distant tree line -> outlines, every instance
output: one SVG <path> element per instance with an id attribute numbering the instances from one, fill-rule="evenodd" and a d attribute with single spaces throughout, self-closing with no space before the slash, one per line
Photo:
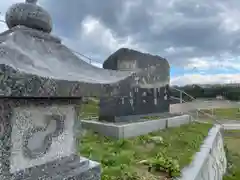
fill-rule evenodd
<path id="1" fill-rule="evenodd" d="M 223 96 L 225 99 L 235 101 L 239 101 L 240 99 L 240 87 L 236 86 L 218 86 L 202 87 L 198 85 L 187 85 L 189 86 L 177 87 L 176 85 L 176 88 L 181 90 L 194 97 L 195 98 L 215 98 L 218 96 Z M 180 98 L 180 93 L 176 90 L 172 88 L 171 89 L 171 96 L 172 96 Z M 190 99 L 187 95 L 183 94 L 182 96 L 183 100 L 187 101 L 191 101 L 191 97 Z"/>

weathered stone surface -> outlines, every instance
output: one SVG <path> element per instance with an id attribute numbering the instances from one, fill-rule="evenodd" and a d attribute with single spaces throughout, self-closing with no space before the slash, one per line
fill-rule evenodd
<path id="1" fill-rule="evenodd" d="M 21 26 L 17 26 L 9 30 L 0 34 L 0 74 L 1 78 L 0 85 L 0 95 L 7 96 L 13 96 L 17 97 L 21 96 L 42 97 L 68 97 L 91 96 L 111 96 L 115 95 L 124 96 L 129 96 L 129 89 L 136 87 L 159 87 L 159 84 L 165 85 L 169 81 L 162 82 L 157 78 L 159 71 L 159 65 L 145 69 L 130 71 L 122 71 L 106 70 L 99 68 L 93 66 L 80 59 L 70 50 L 66 46 L 62 45 L 60 40 L 47 33 Z"/>
<path id="2" fill-rule="evenodd" d="M 37 100 L 31 102 L 29 101 L 25 101 L 25 104 L 21 104 L 17 107 L 14 107 L 11 118 L 11 122 L 15 122 L 12 127 L 11 140 L 12 144 L 11 151 L 11 166 L 10 171 L 13 173 L 17 171 L 47 163 L 47 162 L 55 160 L 61 157 L 68 156 L 76 152 L 74 136 L 75 132 L 73 132 L 76 117 L 75 106 L 74 104 L 54 104 L 50 105 L 51 101 L 42 100 L 36 104 Z M 43 105 L 38 104 L 41 102 Z"/>
<path id="3" fill-rule="evenodd" d="M 139 87 L 144 88 L 153 88 L 152 84 L 157 85 L 154 87 L 160 87 L 164 86 L 169 83 L 170 77 L 170 66 L 167 60 L 159 56 L 140 52 L 135 50 L 124 48 L 122 48 L 117 51 L 108 57 L 103 64 L 103 68 L 106 69 L 111 70 L 126 71 L 124 72 L 131 71 L 142 71 L 146 69 L 154 69 L 155 71 L 155 76 L 149 76 L 148 78 L 146 73 L 146 77 L 139 77 L 142 78 L 148 79 L 149 84 L 143 83 L 139 82 Z"/>
<path id="4" fill-rule="evenodd" d="M 77 180 L 100 180 L 101 169 L 100 164 L 78 156 L 77 153 L 77 138 L 80 134 L 80 123 L 76 114 L 76 109 L 79 109 L 79 100 L 62 100 L 30 99 L 26 100 L 14 99 L 0 99 L 0 124 L 1 128 L 0 169 L 0 175 L 1 179 L 22 180 L 51 179 L 58 180 L 75 178 Z"/>
<path id="5" fill-rule="evenodd" d="M 6 20 L 7 24 L 10 29 L 0 34 L 0 139 L 1 146 L 0 153 L 0 179 L 26 180 L 47 179 L 61 180 L 66 179 L 89 180 L 100 180 L 100 167 L 98 163 L 81 158 L 77 156 L 76 140 L 78 125 L 75 108 L 79 103 L 83 96 L 92 96 L 99 97 L 114 96 L 130 98 L 133 97 L 128 93 L 140 89 L 166 87 L 170 79 L 159 75 L 159 70 L 162 69 L 162 64 L 154 63 L 144 68 L 138 68 L 127 71 L 118 71 L 110 69 L 101 69 L 93 66 L 85 62 L 73 53 L 72 51 L 62 44 L 60 39 L 49 34 L 52 29 L 51 18 L 47 12 L 42 8 L 36 5 L 36 0 L 26 0 L 26 3 L 19 3 L 11 6 L 6 15 Z M 126 63 L 122 62 L 118 65 L 124 68 Z"/>
<path id="6" fill-rule="evenodd" d="M 42 167 L 47 165 L 49 170 L 51 164 L 56 168 L 64 169 L 77 168 L 83 163 L 72 163 L 75 162 L 81 162 L 77 155 L 77 151 L 76 147 L 77 141 L 76 136 L 79 136 L 80 129 L 78 125 L 80 123 L 77 119 L 76 110 L 74 109 L 78 108 L 79 100 L 48 100 L 38 99 L 40 100 L 32 99 L 27 100 L 13 99 L 1 99 L 0 102 L 0 123 L 2 128 L 0 161 L 1 163 L 0 173 L 6 178 L 19 176 L 19 173 L 28 171 L 30 172 L 38 170 L 40 173 Z M 70 166 L 66 166 L 66 161 L 67 159 Z M 65 159 L 63 164 L 61 159 Z M 90 167 L 86 166 L 86 170 Z"/>
<path id="7" fill-rule="evenodd" d="M 78 120 L 76 111 L 81 103 L 82 97 L 90 95 L 99 96 L 107 96 L 112 94 L 114 87 L 118 86 L 120 81 L 127 80 L 126 86 L 131 85 L 131 73 L 123 73 L 104 71 L 88 64 L 77 57 L 68 48 L 61 44 L 61 40 L 50 35 L 51 28 L 51 19 L 47 12 L 42 8 L 36 5 L 36 0 L 26 0 L 28 3 L 19 3 L 11 6 L 6 15 L 6 20 L 7 24 L 10 29 L 0 34 L 0 147 L 0 180 L 37 180 L 35 179 L 54 180 L 73 179 L 80 180 L 100 180 L 101 171 L 100 164 L 78 156 L 77 147 L 79 145 L 77 138 L 81 129 L 79 126 L 80 121 Z M 93 78 L 91 75 L 96 74 L 95 69 L 99 74 Z"/>
<path id="8" fill-rule="evenodd" d="M 52 21 L 50 16 L 47 11 L 45 11 L 42 7 L 38 6 L 36 6 L 36 0 L 27 0 L 28 3 L 18 3 L 11 6 L 8 10 L 6 14 L 6 22 L 9 28 L 12 28 L 18 25 L 23 25 L 30 28 L 37 29 L 41 31 L 47 32 L 51 32 L 52 28 Z"/>
<path id="9" fill-rule="evenodd" d="M 48 180 L 64 180 L 62 179 L 71 180 L 100 180 L 101 171 L 100 164 L 89 160 L 85 158 L 81 158 L 77 156 L 69 156 L 71 157 L 66 157 L 56 161 L 52 161 L 46 164 L 40 165 L 42 166 L 37 166 L 32 168 L 26 169 L 17 173 L 12 176 L 13 180 L 18 180 L 22 179 L 33 180 L 39 179 Z"/>
<path id="10" fill-rule="evenodd" d="M 112 54 L 104 63 L 102 67 L 106 69 L 117 70 L 124 72 L 139 71 L 146 71 L 143 69 L 154 69 L 154 76 L 148 76 L 148 74 L 144 77 L 137 76 L 136 79 L 138 80 L 142 78 L 142 82 L 144 82 L 146 78 L 149 83 L 141 84 L 143 83 L 139 82 L 138 87 L 133 88 L 129 88 L 129 94 L 124 97 L 107 97 L 101 98 L 100 102 L 100 106 L 99 119 L 104 121 L 114 121 L 115 123 L 117 117 L 122 116 L 137 115 L 154 113 L 158 113 L 169 112 L 169 103 L 170 105 L 169 96 L 169 92 L 170 68 L 168 63 L 166 59 L 161 58 L 161 57 L 143 53 L 133 50 L 123 48 Z M 158 83 L 153 82 L 158 78 Z"/>

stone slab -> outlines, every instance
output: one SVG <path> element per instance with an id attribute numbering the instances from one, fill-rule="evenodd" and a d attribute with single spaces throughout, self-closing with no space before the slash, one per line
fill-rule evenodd
<path id="1" fill-rule="evenodd" d="M 101 171 L 100 164 L 94 161 L 89 160 L 83 157 L 79 157 L 75 155 L 73 155 L 73 156 L 65 158 L 59 161 L 53 161 L 49 163 L 43 165 L 30 168 L 23 171 L 19 171 L 18 173 L 12 174 L 12 176 L 11 180 L 34 180 L 38 179 L 41 180 L 72 180 L 100 180 L 101 178 Z"/>
<path id="2" fill-rule="evenodd" d="M 147 134 L 151 132 L 157 131 L 163 129 L 165 129 L 167 124 L 167 119 L 160 119 L 158 120 L 149 120 L 142 122 L 133 123 L 125 125 L 124 125 L 121 127 L 120 138 L 127 138 L 134 137 Z"/>
<path id="3" fill-rule="evenodd" d="M 178 116 L 170 118 L 168 118 L 167 125 L 167 127 L 177 127 L 181 125 L 190 123 L 192 121 L 190 116 L 188 115 L 181 115 L 183 116 Z"/>
<path id="4" fill-rule="evenodd" d="M 129 97 L 112 97 L 108 98 L 106 97 L 100 99 L 99 110 L 99 121 L 116 122 L 121 122 L 138 121 L 140 116 L 145 116 L 149 114 L 151 116 L 164 113 L 169 112 L 169 102 L 168 97 L 169 91 L 169 87 L 168 85 L 164 87 L 154 88 L 149 89 L 147 88 L 136 88 L 133 90 L 129 90 Z"/>
<path id="5" fill-rule="evenodd" d="M 117 125 L 113 123 L 101 122 L 93 120 L 81 120 L 81 124 L 84 129 L 89 129 L 93 130 L 93 131 L 103 135 L 111 137 L 118 138 L 120 137 L 121 125 Z"/>
<path id="6" fill-rule="evenodd" d="M 74 176 L 70 176 L 67 180 L 101 180 L 101 172 L 100 163 L 98 163 L 94 161 L 89 160 L 89 165 L 87 170 L 81 173 L 78 173 L 81 171 L 81 167 L 78 168 L 80 169 L 76 169 L 74 173 L 76 174 Z M 58 180 L 57 178 L 56 180 Z"/>
<path id="7" fill-rule="evenodd" d="M 82 120 L 82 127 L 85 129 L 90 129 L 94 131 L 103 135 L 119 139 L 123 138 L 127 138 L 134 137 L 147 134 L 151 132 L 152 132 L 167 128 L 168 121 L 172 119 L 172 118 L 176 119 L 171 121 L 171 126 L 177 126 L 177 120 L 181 121 L 183 121 L 178 123 L 179 126 L 183 124 L 187 124 L 190 123 L 190 116 L 188 115 L 184 115 L 182 116 L 168 118 L 167 118 L 152 120 L 147 120 L 139 122 L 129 123 L 114 123 L 102 122 L 91 120 Z"/>
<path id="8" fill-rule="evenodd" d="M 47 105 L 46 101 L 45 104 L 40 106 L 28 102 L 28 103 L 19 107 L 14 108 L 11 118 L 11 122 L 13 122 L 11 137 L 12 146 L 11 150 L 10 167 L 10 172 L 13 173 L 19 170 L 36 166 L 58 159 L 60 157 L 66 157 L 72 155 L 76 150 L 75 145 L 74 132 L 73 130 L 75 119 L 76 114 L 74 105 Z M 54 114 L 58 114 L 63 117 L 63 125 L 62 129 L 58 127 L 55 120 L 51 118 L 49 119 L 49 123 L 47 123 L 48 117 Z M 44 139 L 53 132 L 57 131 L 63 131 L 56 137 L 51 137 L 51 144 L 45 152 L 43 148 L 48 144 Z M 46 130 L 33 133 L 29 130 L 35 129 L 40 128 Z M 41 150 L 36 157 L 28 157 L 34 154 L 36 155 L 35 151 Z M 26 134 L 29 133 L 31 138 L 26 139 Z M 25 149 L 28 148 L 28 151 Z M 23 145 L 27 143 L 27 145 Z"/>

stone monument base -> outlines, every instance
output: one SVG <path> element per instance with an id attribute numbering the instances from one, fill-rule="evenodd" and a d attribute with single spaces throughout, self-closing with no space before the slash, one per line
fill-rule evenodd
<path id="1" fill-rule="evenodd" d="M 94 161 L 92 161 L 83 157 L 80 157 L 76 155 L 74 155 L 70 157 L 65 157 L 60 160 L 53 161 L 43 165 L 37 166 L 20 171 L 11 175 L 11 180 L 100 180 L 101 178 L 101 169 L 100 164 Z"/>
<path id="2" fill-rule="evenodd" d="M 157 117 L 159 119 L 168 118 L 172 117 L 177 116 L 176 114 L 172 114 L 168 112 L 163 112 L 165 113 L 154 113 L 142 114 L 136 115 L 120 116 L 99 116 L 99 118 L 98 120 L 102 122 L 110 122 L 114 123 L 121 124 L 124 122 L 125 123 L 131 123 L 143 121 L 144 118 L 149 117 Z"/>
<path id="3" fill-rule="evenodd" d="M 147 134 L 151 132 L 157 131 L 163 129 L 172 127 L 176 127 L 184 124 L 188 124 L 192 122 L 192 118 L 188 115 L 183 115 L 179 116 L 180 115 L 172 117 L 164 118 L 160 118 L 145 120 L 141 120 L 133 122 L 106 122 L 91 120 L 83 120 L 81 121 L 82 125 L 82 127 L 86 129 L 90 129 L 102 135 L 112 137 L 117 139 L 134 137 Z"/>

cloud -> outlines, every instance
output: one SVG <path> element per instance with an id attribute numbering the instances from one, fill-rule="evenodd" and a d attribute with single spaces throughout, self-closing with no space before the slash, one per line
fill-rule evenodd
<path id="1" fill-rule="evenodd" d="M 152 0 L 148 1 L 140 0 L 108 0 L 104 3 L 93 0 L 81 0 L 83 1 L 72 0 L 71 3 L 63 0 L 50 0 L 42 4 L 51 12 L 55 25 L 55 31 L 59 34 L 75 41 L 74 43 L 79 50 L 83 49 L 85 54 L 98 54 L 102 61 L 111 53 L 122 46 L 132 47 L 168 58 L 171 64 L 181 66 L 188 65 L 193 58 L 212 57 L 217 61 L 221 61 L 219 57 L 222 57 L 225 53 L 229 53 L 233 57 L 240 54 L 239 48 L 240 32 L 240 24 L 237 18 L 239 15 L 238 4 L 237 0 L 224 1 L 204 0 L 199 1 L 189 0 L 172 0 L 167 2 L 162 0 Z M 86 24 L 91 25 L 91 32 L 86 33 Z M 171 49 L 175 51 L 168 51 Z"/>
<path id="2" fill-rule="evenodd" d="M 236 70 L 240 70 L 240 57 L 238 56 L 237 56 L 233 59 L 227 59 L 227 58 L 221 61 L 216 60 L 214 57 L 209 57 L 203 58 L 205 57 L 199 58 L 193 58 L 189 59 L 189 61 L 190 63 L 183 68 L 187 69 L 193 69 L 195 68 L 199 70 L 205 70 L 203 71 L 210 70 L 214 67 L 216 69 L 224 71 L 231 70 L 229 71 Z"/>
<path id="3" fill-rule="evenodd" d="M 127 47 L 154 54 L 167 58 L 172 66 L 176 66 L 185 70 L 192 69 L 196 69 L 200 72 L 207 74 L 214 69 L 219 74 L 226 74 L 225 78 L 231 78 L 235 79 L 239 77 L 236 73 L 239 72 L 240 65 L 239 61 L 240 51 L 240 22 L 238 18 L 240 15 L 240 1 L 236 0 L 202 0 L 198 1 L 194 0 L 171 0 L 167 1 L 161 0 L 105 0 L 104 2 L 95 0 L 73 0 L 69 1 L 63 0 L 39 0 L 39 3 L 47 9 L 53 18 L 54 28 L 53 34 L 59 36 L 63 39 L 63 43 L 73 49 L 91 57 L 101 63 L 112 53 L 121 47 Z M 0 11 L 4 13 L 9 5 L 17 1 L 19 2 L 24 0 L 13 0 L 9 1 L 0 2 Z M 172 79 L 176 82 L 174 78 L 183 78 L 184 81 L 192 75 L 180 74 Z M 199 76 L 191 76 L 198 79 L 204 75 L 199 72 Z M 5 29 L 1 24 L 0 28 Z M 221 82 L 226 82 L 223 78 Z M 234 70 L 234 74 L 230 75 Z"/>
<path id="4" fill-rule="evenodd" d="M 7 27 L 5 23 L 4 22 L 4 15 L 3 17 L 0 13 L 0 32 L 2 32 L 8 29 L 7 28 Z"/>

